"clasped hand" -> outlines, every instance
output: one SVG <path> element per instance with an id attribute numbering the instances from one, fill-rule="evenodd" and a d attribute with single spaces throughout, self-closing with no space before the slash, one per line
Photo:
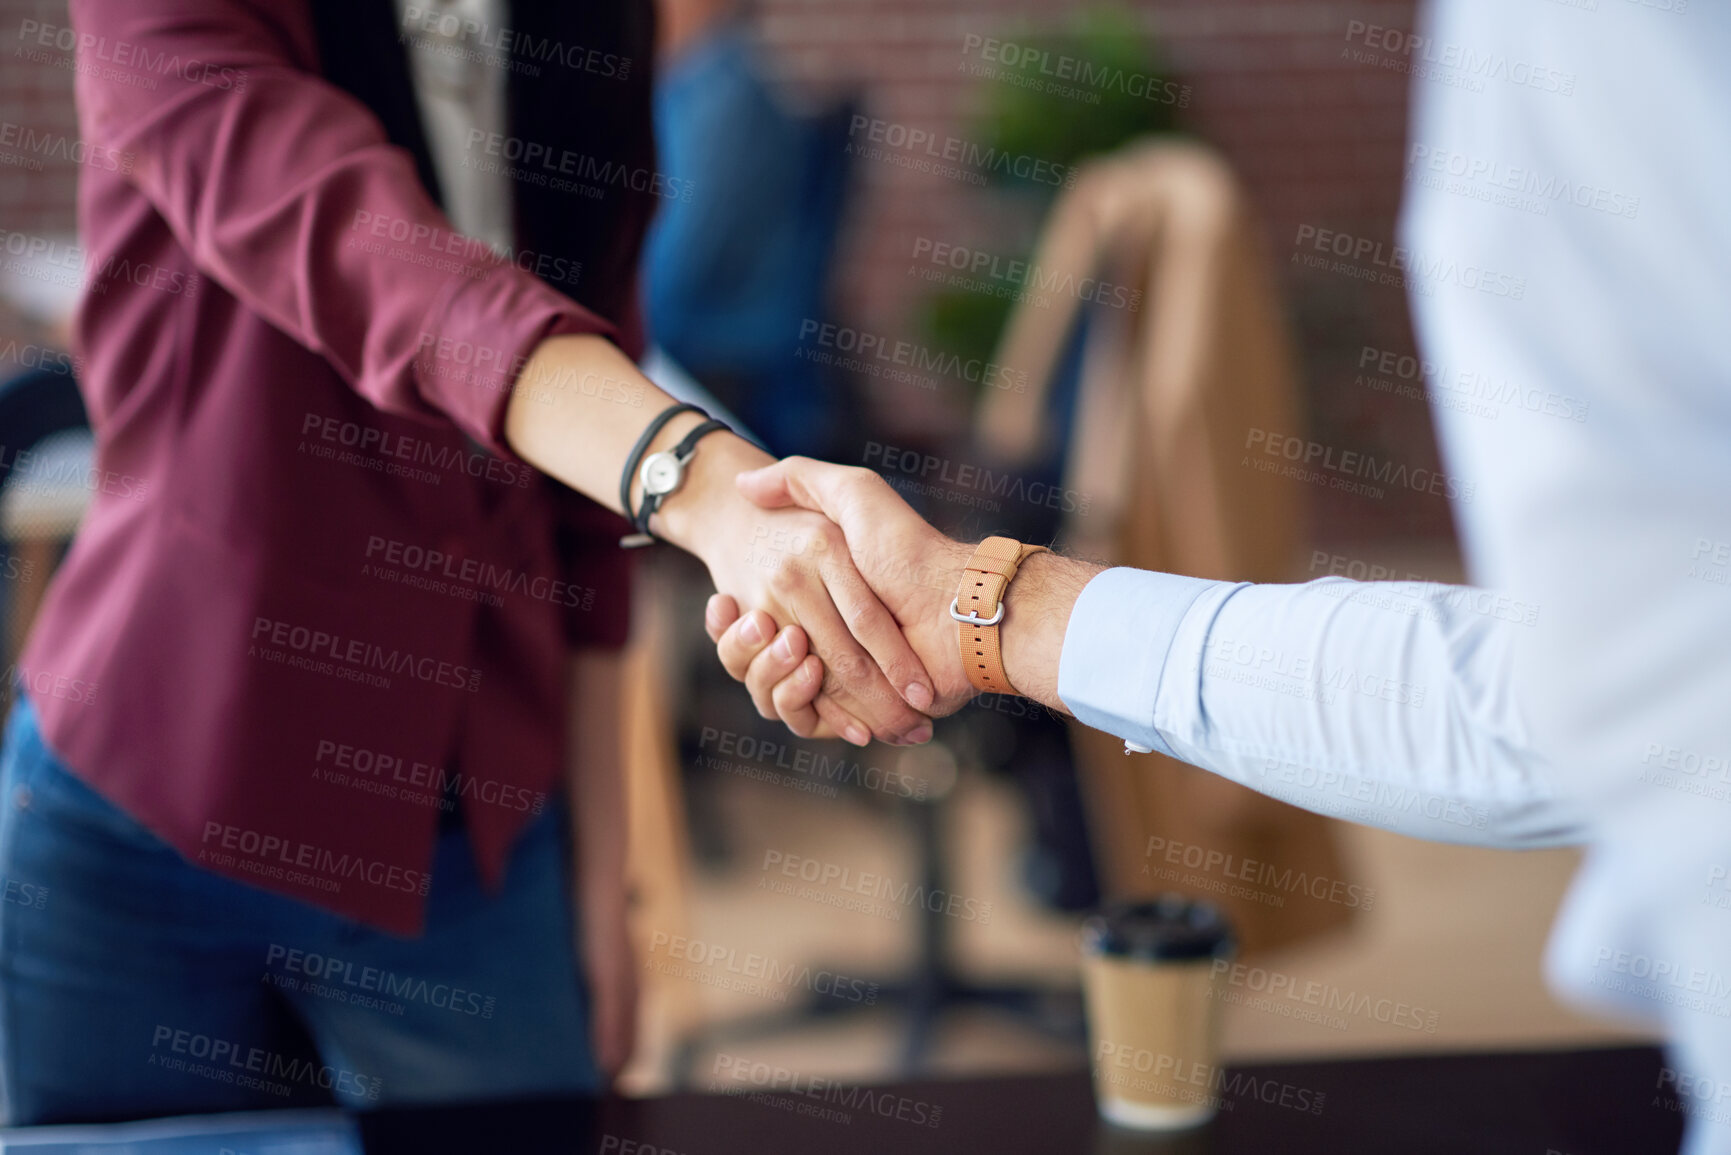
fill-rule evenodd
<path id="1" fill-rule="evenodd" d="M 973 695 L 956 646 L 956 628 L 946 612 L 969 552 L 927 524 L 874 472 L 795 457 L 737 475 L 735 486 L 761 514 L 741 554 L 767 575 L 766 590 L 753 594 L 742 581 L 725 584 L 712 563 L 718 591 L 707 606 L 706 627 L 729 674 L 745 683 L 761 716 L 784 721 L 796 735 L 814 738 L 841 736 L 862 745 L 869 733 L 892 743 L 920 743 L 932 736 L 928 717 L 953 713 Z"/>

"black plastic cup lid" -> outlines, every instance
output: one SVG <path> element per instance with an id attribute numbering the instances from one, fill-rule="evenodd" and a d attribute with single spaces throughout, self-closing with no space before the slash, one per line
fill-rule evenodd
<path id="1" fill-rule="evenodd" d="M 1112 902 L 1083 922 L 1083 949 L 1090 954 L 1127 957 L 1155 961 L 1191 960 L 1230 956 L 1236 943 L 1231 927 L 1222 910 L 1210 902 L 1170 893 L 1150 899 Z"/>

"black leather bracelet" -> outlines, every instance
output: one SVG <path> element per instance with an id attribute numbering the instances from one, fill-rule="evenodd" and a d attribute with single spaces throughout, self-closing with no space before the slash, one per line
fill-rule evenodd
<path id="1" fill-rule="evenodd" d="M 626 519 L 635 520 L 630 500 L 631 485 L 646 451 L 656 435 L 675 417 L 686 412 L 696 412 L 708 416 L 699 406 L 687 403 L 678 403 L 664 410 L 654 418 L 638 439 L 629 455 L 622 474 L 620 490 L 620 507 Z"/>
<path id="2" fill-rule="evenodd" d="M 718 419 L 708 418 L 690 431 L 671 452 L 682 464 L 689 461 L 699 440 L 710 433 L 731 428 Z M 645 493 L 638 509 L 632 520 L 638 534 L 653 537 L 648 525 L 649 520 L 659 507 L 665 495 Z"/>

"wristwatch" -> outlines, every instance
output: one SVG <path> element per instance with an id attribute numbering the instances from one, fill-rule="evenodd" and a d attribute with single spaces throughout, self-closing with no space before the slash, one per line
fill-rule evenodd
<path id="1" fill-rule="evenodd" d="M 1003 667 L 998 627 L 1005 615 L 1004 597 L 1007 587 L 1026 558 L 1037 552 L 1048 552 L 1047 547 L 1024 544 L 1008 537 L 994 536 L 982 541 L 965 567 L 958 592 L 950 608 L 950 616 L 959 623 L 958 638 L 963 663 L 972 686 L 985 693 L 1016 694 Z"/>
<path id="2" fill-rule="evenodd" d="M 709 433 L 729 428 L 724 422 L 711 418 L 696 426 L 671 450 L 654 453 L 644 459 L 640 471 L 643 495 L 633 521 L 638 534 L 650 541 L 655 540 L 649 529 L 649 520 L 665 500 L 681 487 L 687 465 L 695 454 L 697 442 Z"/>

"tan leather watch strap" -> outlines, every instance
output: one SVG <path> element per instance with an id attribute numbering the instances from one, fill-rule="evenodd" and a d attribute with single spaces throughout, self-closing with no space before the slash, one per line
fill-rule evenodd
<path id="1" fill-rule="evenodd" d="M 951 607 L 951 615 L 959 624 L 959 642 L 962 660 L 972 685 L 983 693 L 1016 694 L 1005 672 L 1001 657 L 999 625 L 1003 617 L 1003 600 L 1009 584 L 1026 558 L 1035 553 L 1048 551 L 1045 546 L 1026 545 L 1008 537 L 992 536 L 980 543 L 964 570 L 957 596 Z"/>

